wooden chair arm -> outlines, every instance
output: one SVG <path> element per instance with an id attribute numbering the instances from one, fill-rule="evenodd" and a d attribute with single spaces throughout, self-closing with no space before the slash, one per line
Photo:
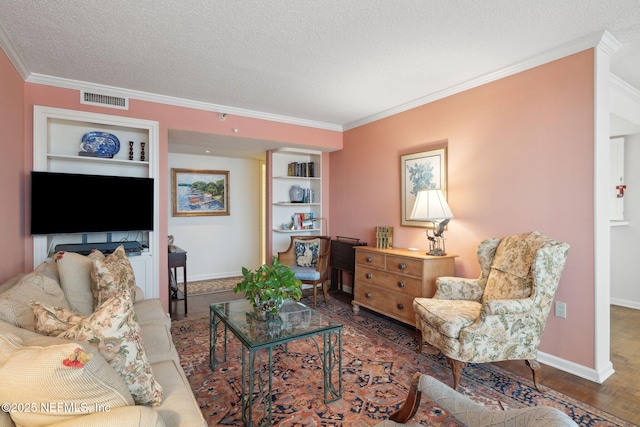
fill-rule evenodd
<path id="1" fill-rule="evenodd" d="M 320 273 L 321 277 L 326 275 L 328 270 L 329 264 L 329 253 L 327 253 L 319 256 L 318 261 L 316 266 L 316 270 Z"/>
<path id="2" fill-rule="evenodd" d="M 295 254 L 296 253 L 292 250 L 287 250 L 289 251 L 282 252 L 278 252 L 278 260 L 283 264 L 290 266 L 296 265 Z"/>
<path id="3" fill-rule="evenodd" d="M 416 372 L 412 377 L 409 392 L 407 398 L 401 407 L 390 415 L 391 420 L 404 424 L 415 415 L 420 404 L 422 394 L 418 387 L 421 374 Z"/>

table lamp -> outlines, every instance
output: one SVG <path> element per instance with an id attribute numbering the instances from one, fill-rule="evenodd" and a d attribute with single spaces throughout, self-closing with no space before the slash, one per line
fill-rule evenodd
<path id="1" fill-rule="evenodd" d="M 446 255 L 443 235 L 445 227 L 448 223 L 450 219 L 454 217 L 441 190 L 436 190 L 422 190 L 418 191 L 415 203 L 409 218 L 410 220 L 423 221 L 429 221 L 433 223 L 433 236 L 429 235 L 429 230 L 424 230 L 429 241 L 430 249 L 426 255 L 438 256 L 442 256 Z"/>

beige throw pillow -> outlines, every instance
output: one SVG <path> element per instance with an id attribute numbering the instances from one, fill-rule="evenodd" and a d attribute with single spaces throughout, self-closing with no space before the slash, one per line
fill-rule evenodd
<path id="1" fill-rule="evenodd" d="M 132 268 L 123 246 L 121 244 L 114 252 L 103 259 L 99 259 L 93 260 L 93 267 L 91 271 L 92 287 L 94 302 L 94 309 L 98 309 L 105 301 L 117 295 L 121 295 L 125 290 L 130 292 L 134 301 L 136 291 L 135 276 Z"/>
<path id="2" fill-rule="evenodd" d="M 71 419 L 82 415 L 135 404 L 124 381 L 95 350 L 86 345 L 75 343 L 66 343 L 43 346 L 26 346 L 21 338 L 11 333 L 0 335 L 0 385 L 0 402 L 4 402 L 15 425 L 45 426 Z M 19 383 L 20 387 L 6 386 Z"/>
<path id="3" fill-rule="evenodd" d="M 36 272 L 32 272 L 21 277 L 15 285 L 1 294 L 0 295 L 0 319 L 6 322 L 22 328 L 34 331 L 35 323 L 35 317 L 30 306 L 31 300 L 37 300 L 45 303 L 64 308 L 70 308 L 63 291 L 58 283 L 49 277 Z"/>
<path id="4" fill-rule="evenodd" d="M 94 310 L 94 300 L 92 288 L 91 275 L 94 260 L 104 259 L 104 255 L 100 251 L 96 250 L 87 256 L 71 252 L 59 252 L 54 255 L 57 263 L 61 286 L 64 291 L 70 306 L 72 310 L 85 316 L 90 315 Z"/>
<path id="5" fill-rule="evenodd" d="M 100 353 L 116 371 L 122 375 L 136 403 L 158 405 L 162 398 L 162 387 L 156 381 L 146 354 L 140 327 L 135 319 L 131 294 L 127 289 L 121 295 L 117 295 L 107 300 L 92 314 L 62 333 L 58 337 L 79 341 L 85 341 L 97 347 Z M 50 313 L 56 313 L 54 308 Z"/>

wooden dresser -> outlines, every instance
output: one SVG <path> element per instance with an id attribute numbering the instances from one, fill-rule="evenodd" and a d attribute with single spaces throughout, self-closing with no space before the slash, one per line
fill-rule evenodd
<path id="1" fill-rule="evenodd" d="M 355 248 L 356 252 L 356 259 L 353 308 L 354 313 L 358 313 L 361 306 L 408 324 L 415 326 L 415 316 L 412 303 L 415 297 L 432 297 L 435 292 L 435 278 L 443 276 L 453 276 L 455 272 L 455 261 L 456 255 L 436 256 L 427 256 L 424 250 L 412 251 L 405 249 L 384 249 L 363 246 Z"/>

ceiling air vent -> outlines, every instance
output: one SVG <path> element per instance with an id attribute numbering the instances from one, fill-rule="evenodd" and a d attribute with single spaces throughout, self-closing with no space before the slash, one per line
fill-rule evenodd
<path id="1" fill-rule="evenodd" d="M 93 105 L 106 107 L 119 109 L 128 110 L 128 98 L 119 97 L 89 92 L 81 91 L 81 104 Z"/>

